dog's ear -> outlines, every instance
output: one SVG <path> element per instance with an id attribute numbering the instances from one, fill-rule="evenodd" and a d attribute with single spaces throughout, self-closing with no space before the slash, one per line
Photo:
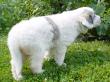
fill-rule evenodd
<path id="1" fill-rule="evenodd" d="M 94 18 L 93 16 L 88 14 L 84 14 L 83 16 L 82 14 L 82 21 L 81 21 L 83 25 L 89 28 L 93 28 Z"/>

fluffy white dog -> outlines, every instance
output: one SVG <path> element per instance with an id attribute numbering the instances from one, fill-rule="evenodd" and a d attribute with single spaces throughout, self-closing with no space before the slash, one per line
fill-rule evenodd
<path id="1" fill-rule="evenodd" d="M 60 14 L 50 15 L 46 16 L 34 17 L 28 20 L 24 20 L 14 26 L 13 27 L 9 33 L 8 38 L 8 45 L 11 55 L 11 60 L 12 72 L 14 79 L 18 80 L 22 79 L 22 71 L 23 59 L 27 54 L 30 58 L 31 68 L 34 74 L 35 73 L 41 73 L 43 72 L 42 67 L 45 53 L 48 51 L 50 56 L 54 56 L 53 57 L 58 65 L 60 66 L 65 63 L 64 62 L 65 55 L 67 48 L 76 38 L 80 33 L 88 29 L 90 29 L 99 25 L 100 25 L 101 21 L 99 16 L 95 14 L 94 10 L 92 8 L 86 7 L 82 7 L 75 10 L 64 12 Z"/>

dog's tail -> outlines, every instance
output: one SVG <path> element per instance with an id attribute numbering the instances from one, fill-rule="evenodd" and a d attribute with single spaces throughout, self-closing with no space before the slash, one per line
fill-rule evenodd
<path id="1" fill-rule="evenodd" d="M 7 41 L 8 46 L 11 56 L 11 63 L 10 61 L 12 68 L 11 67 L 12 71 L 11 69 L 13 76 L 16 80 L 17 80 L 21 78 L 22 65 L 23 61 L 23 57 L 21 56 L 23 56 L 16 41 L 15 39 L 10 36 L 8 38 L 8 43 Z"/>

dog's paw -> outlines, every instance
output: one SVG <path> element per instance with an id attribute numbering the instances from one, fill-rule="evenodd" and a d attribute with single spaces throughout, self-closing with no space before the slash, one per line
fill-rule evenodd
<path id="1" fill-rule="evenodd" d="M 33 74 L 41 74 L 46 70 L 32 70 Z"/>
<path id="2" fill-rule="evenodd" d="M 66 67 L 68 65 L 65 63 L 63 63 L 62 66 Z"/>
<path id="3" fill-rule="evenodd" d="M 17 80 L 18 81 L 23 79 L 23 76 L 21 75 L 15 75 L 17 76 L 13 76 L 15 80 Z"/>
<path id="4" fill-rule="evenodd" d="M 41 74 L 46 70 L 41 70 L 37 72 L 37 74 Z"/>
<path id="5" fill-rule="evenodd" d="M 58 64 L 58 66 L 62 66 L 66 67 L 68 65 L 65 63 L 61 64 Z"/>

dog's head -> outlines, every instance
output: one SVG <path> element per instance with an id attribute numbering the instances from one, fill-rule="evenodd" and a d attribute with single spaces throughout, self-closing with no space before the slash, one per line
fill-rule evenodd
<path id="1" fill-rule="evenodd" d="M 79 8 L 78 11 L 79 13 L 80 11 L 79 16 L 80 18 L 79 19 L 81 24 L 89 29 L 91 29 L 91 28 L 99 26 L 101 22 L 100 16 L 96 15 L 93 9 L 89 7 L 81 7 L 83 8 Z"/>

